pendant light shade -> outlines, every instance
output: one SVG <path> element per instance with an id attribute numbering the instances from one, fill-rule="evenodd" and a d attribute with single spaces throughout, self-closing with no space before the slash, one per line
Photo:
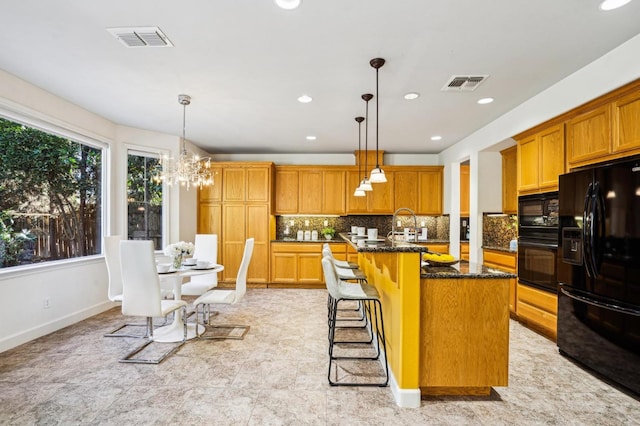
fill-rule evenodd
<path id="1" fill-rule="evenodd" d="M 358 124 L 358 156 L 361 157 L 361 124 L 363 120 L 364 122 L 364 117 L 356 117 L 355 119 Z M 356 197 L 362 197 L 366 195 L 365 191 L 358 186 L 355 190 L 353 195 Z M 361 165 L 360 158 L 358 158 L 358 180 L 360 183 L 360 175 Z"/>
<path id="2" fill-rule="evenodd" d="M 370 183 L 386 183 L 387 181 L 385 174 L 379 164 L 378 140 L 379 134 L 379 101 L 378 78 L 378 74 L 379 68 L 385 64 L 385 60 L 381 58 L 375 58 L 370 61 L 371 66 L 376 69 L 376 138 L 376 167 L 371 171 L 370 176 Z"/>
<path id="3" fill-rule="evenodd" d="M 365 175 L 361 182 L 359 188 L 364 191 L 368 192 L 373 190 L 369 178 L 367 178 L 366 173 L 368 166 L 368 109 L 368 105 L 369 101 L 373 98 L 373 94 L 364 94 L 360 97 L 365 101 L 366 105 L 365 122 Z"/>

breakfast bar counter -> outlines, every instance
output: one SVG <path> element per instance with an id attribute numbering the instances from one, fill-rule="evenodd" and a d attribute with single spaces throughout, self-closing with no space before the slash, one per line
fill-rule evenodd
<path id="1" fill-rule="evenodd" d="M 509 280 L 514 275 L 464 261 L 448 266 L 427 266 L 421 260 L 425 247 L 407 243 L 393 244 L 386 242 L 370 247 L 342 235 L 358 253 L 358 262 L 369 282 L 377 288 L 382 302 L 387 340 L 387 358 L 390 370 L 390 384 L 398 405 L 408 407 L 419 406 L 422 395 L 489 395 L 492 386 L 506 386 L 508 382 L 509 304 Z"/>

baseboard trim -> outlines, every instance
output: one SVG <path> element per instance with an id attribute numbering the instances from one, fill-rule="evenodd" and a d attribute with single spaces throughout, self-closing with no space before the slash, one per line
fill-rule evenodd
<path id="1" fill-rule="evenodd" d="M 113 302 L 106 301 L 69 314 L 65 316 L 9 336 L 0 339 L 0 353 L 8 350 L 35 339 L 51 333 L 105 311 L 116 306 Z"/>
<path id="2" fill-rule="evenodd" d="M 404 389 L 399 387 L 391 369 L 390 368 L 389 373 L 390 384 L 389 384 L 396 403 L 399 407 L 404 408 L 419 408 L 421 405 L 421 392 L 419 388 L 415 389 Z"/>

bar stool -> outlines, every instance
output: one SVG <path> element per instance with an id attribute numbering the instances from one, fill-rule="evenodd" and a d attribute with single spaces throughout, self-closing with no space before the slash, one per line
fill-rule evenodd
<path id="1" fill-rule="evenodd" d="M 383 316 L 381 303 L 377 290 L 369 284 L 359 284 L 345 283 L 338 279 L 335 271 L 335 267 L 330 257 L 326 255 L 322 260 L 322 265 L 329 297 L 329 358 L 328 381 L 331 386 L 372 386 L 383 387 L 388 385 L 389 378 Z M 370 338 L 366 341 L 338 341 L 335 337 L 336 326 L 338 321 L 337 312 L 338 302 L 347 300 L 361 302 L 367 312 Z M 334 361 L 343 360 L 380 361 L 382 352 L 384 356 L 384 381 L 371 383 L 343 382 L 338 382 L 331 379 L 332 368 Z M 350 356 L 334 354 L 334 346 L 341 343 L 373 345 L 377 353 L 373 356 Z M 337 362 L 336 364 L 336 376 L 337 374 Z"/>
<path id="2" fill-rule="evenodd" d="M 329 257 L 331 260 L 338 279 L 345 281 L 354 281 L 358 283 L 367 283 L 366 275 L 359 268 L 357 264 L 341 260 L 336 259 L 333 255 L 328 243 L 324 243 L 322 251 L 323 257 Z M 349 311 L 356 312 L 361 311 L 363 315 L 359 318 L 355 318 L 350 320 L 360 321 L 364 319 L 364 311 L 361 303 L 357 302 L 355 308 L 342 308 L 337 310 L 342 311 Z M 345 267 L 337 266 L 339 265 L 346 265 Z"/>

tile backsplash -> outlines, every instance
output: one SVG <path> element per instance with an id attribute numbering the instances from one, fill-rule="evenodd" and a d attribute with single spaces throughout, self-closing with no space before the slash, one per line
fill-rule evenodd
<path id="1" fill-rule="evenodd" d="M 489 214 L 485 213 L 483 216 L 483 239 L 482 243 L 483 247 L 490 247 L 509 248 L 510 241 L 517 238 L 517 215 L 497 214 Z"/>
<path id="2" fill-rule="evenodd" d="M 334 228 L 337 233 L 343 233 L 350 232 L 352 226 L 360 226 L 368 228 L 377 228 L 379 236 L 386 236 L 392 229 L 392 220 L 393 216 L 386 215 L 382 216 L 378 215 L 355 215 L 351 216 L 330 217 L 314 216 L 276 216 L 276 239 L 295 238 L 298 230 L 317 230 L 320 235 L 318 239 L 322 239 L 321 230 L 325 227 L 324 223 L 327 222 L 328 226 Z M 446 214 L 445 216 L 417 216 L 418 228 L 423 221 L 427 230 L 429 239 L 449 240 L 449 218 Z M 405 227 L 413 227 L 413 218 L 406 215 L 396 217 L 401 223 L 401 229 Z M 310 222 L 308 228 L 305 225 L 306 220 Z"/>

